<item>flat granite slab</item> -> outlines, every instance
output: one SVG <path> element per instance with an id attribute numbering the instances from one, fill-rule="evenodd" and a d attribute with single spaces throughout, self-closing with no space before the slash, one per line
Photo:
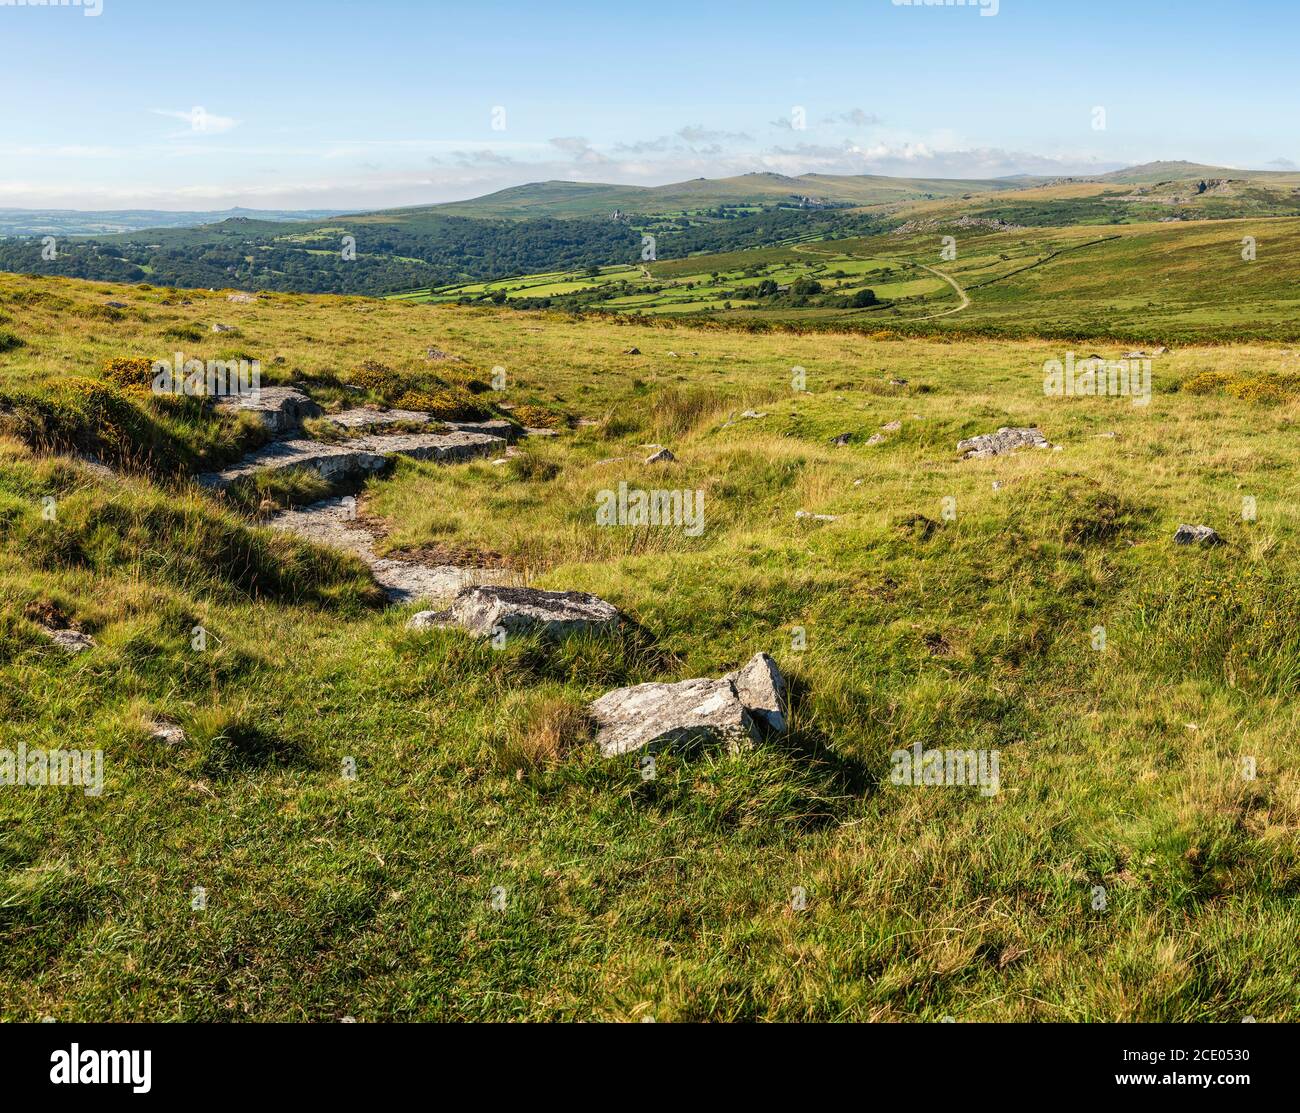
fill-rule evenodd
<path id="1" fill-rule="evenodd" d="M 429 565 L 411 561 L 379 557 L 375 554 L 373 534 L 353 517 L 355 502 L 334 498 L 307 506 L 281 512 L 267 522 L 270 528 L 290 533 L 309 541 L 355 554 L 370 566 L 375 581 L 385 592 L 390 601 L 397 604 L 449 600 L 470 585 L 512 583 L 516 575 L 506 570 L 444 565 Z"/>
<path id="2" fill-rule="evenodd" d="M 480 421 L 439 421 L 427 412 L 398 409 L 381 410 L 370 408 L 356 408 L 325 416 L 327 421 L 342 428 L 352 431 L 362 431 L 380 429 L 395 425 L 414 425 L 435 424 L 452 432 L 478 433 L 500 437 L 512 443 L 518 432 L 517 428 L 508 421 L 499 418 Z"/>
<path id="3" fill-rule="evenodd" d="M 507 447 L 503 438 L 487 434 L 455 431 L 448 433 L 361 437 L 337 444 L 298 438 L 273 442 L 245 457 L 240 463 L 219 472 L 206 473 L 197 477 L 198 484 L 211 488 L 223 488 L 240 479 L 262 472 L 272 472 L 292 468 L 308 468 L 327 480 L 361 475 L 381 471 L 393 457 L 406 456 L 414 459 L 450 462 L 493 455 Z"/>

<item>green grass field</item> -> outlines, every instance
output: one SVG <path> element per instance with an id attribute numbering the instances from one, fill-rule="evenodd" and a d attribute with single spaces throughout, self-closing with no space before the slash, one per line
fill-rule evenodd
<path id="1" fill-rule="evenodd" d="M 972 237 L 949 270 L 972 294 L 971 310 L 929 323 L 939 336 L 744 330 L 748 320 L 657 320 L 279 294 L 231 305 L 224 295 L 0 275 L 0 746 L 103 748 L 106 790 L 0 788 L 0 1017 L 19 1020 L 623 1020 L 1294 1021 L 1300 1018 L 1300 776 L 1295 743 L 1300 662 L 1294 426 L 1300 415 L 1300 367 L 1278 344 L 1224 344 L 1228 326 L 1285 333 L 1292 279 L 1289 223 L 1142 230 L 999 280 L 1002 273 L 1096 230 Z M 433 390 L 449 372 L 424 356 L 431 346 L 462 357 L 462 376 L 506 370 L 502 403 L 538 406 L 575 423 L 500 467 L 403 462 L 359 493 L 392 555 L 443 547 L 494 555 L 534 586 L 595 592 L 635 618 L 639 631 L 554 645 L 519 637 L 499 652 L 456 631 L 407 631 L 410 608 L 385 608 L 360 561 L 262 528 L 255 514 L 194 487 L 191 476 L 256 442 L 246 425 L 146 396 L 77 384 L 115 357 L 258 357 L 267 382 L 297 382 L 328 407 L 368 359 Z M 621 684 L 722 674 L 764 649 L 792 681 L 791 734 L 743 754 L 665 753 L 647 782 L 634 756 L 602 760 L 591 741 L 584 704 Z M 1043 396 L 1043 365 L 1071 343 L 958 335 L 965 324 L 1206 332 L 1154 361 L 1151 403 Z M 620 483 L 704 491 L 705 532 L 596 526 L 597 492 Z M 891 784 L 890 754 L 914 746 L 999 752 L 1001 791 Z M 894 244 L 833 242 L 834 257 L 774 249 L 761 265 L 915 277 L 903 262 L 939 264 L 927 235 Z M 981 461 L 959 460 L 959 439 L 1033 423 L 1058 447 Z M 94 636 L 97 648 L 69 657 L 38 631 L 51 615 Z M 1214 550 L 1174 546 L 1181 522 L 1213 525 L 1228 543 Z M 948 291 L 900 290 L 917 314 L 958 304 Z M 689 260 L 654 266 L 656 281 L 708 275 Z M 1232 242 L 1258 230 L 1259 262 L 1242 264 Z M 184 743 L 150 738 L 156 720 L 180 724 Z M 671 447 L 675 463 L 643 465 L 649 443 Z M 110 476 L 76 459 L 91 450 L 115 470 Z"/>

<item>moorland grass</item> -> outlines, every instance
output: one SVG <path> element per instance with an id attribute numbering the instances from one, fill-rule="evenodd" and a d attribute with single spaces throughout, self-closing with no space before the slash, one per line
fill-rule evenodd
<path id="1" fill-rule="evenodd" d="M 464 1019 L 1240 1021 L 1300 1018 L 1298 918 L 1297 508 L 1292 445 L 1298 402 L 1181 390 L 1195 376 L 1284 373 L 1291 356 L 1266 346 L 1182 348 L 1156 360 L 1152 401 L 1043 397 L 1042 362 L 1063 356 L 1060 343 L 764 334 L 277 294 L 247 307 L 197 292 L 192 308 L 166 305 L 166 292 L 0 276 L 5 311 L 25 345 L 0 354 L 0 393 L 43 400 L 66 375 L 93 377 L 112 355 L 169 356 L 165 330 L 221 316 L 283 381 L 336 383 L 367 358 L 434 384 L 429 345 L 508 372 L 504 400 L 592 421 L 525 445 L 525 463 L 442 466 L 405 461 L 361 492 L 364 509 L 386 524 L 386 552 L 441 544 L 498 553 L 537 586 L 597 592 L 636 620 L 622 637 L 552 645 L 520 637 L 499 651 L 454 631 L 406 631 L 409 608 L 383 608 L 360 562 L 260 529 L 250 507 L 189 488 L 202 444 L 235 442 L 236 430 L 187 412 L 165 416 L 181 445 L 170 473 L 102 475 L 48 449 L 11 418 L 0 446 L 0 728 L 5 746 L 103 748 L 107 791 L 0 789 L 0 1015 L 13 1019 L 313 1020 Z M 594 752 L 584 704 L 618 684 L 722 674 L 764 649 L 792 681 L 792 735 L 741 755 L 663 753 L 649 782 L 634 757 L 604 761 Z M 616 484 L 705 491 L 706 531 L 596 527 L 596 493 Z M 890 752 L 913 746 L 1000 751 L 1001 792 L 890 784 Z M 959 438 L 1030 423 L 1063 448 L 961 462 Z M 74 658 L 44 640 L 35 617 L 56 612 L 99 643 Z M 1228 543 L 1216 549 L 1175 548 L 1170 535 L 1182 521 L 1214 525 Z M 87 312 L 110 294 L 132 306 L 111 322 Z M 183 726 L 183 744 L 150 737 L 159 720 Z M 668 445 L 676 462 L 644 465 L 651 443 Z M 154 402 L 126 399 L 145 422 L 163 421 Z M 869 448 L 865 437 L 896 419 L 903 427 Z M 838 518 L 809 526 L 798 509 Z"/>

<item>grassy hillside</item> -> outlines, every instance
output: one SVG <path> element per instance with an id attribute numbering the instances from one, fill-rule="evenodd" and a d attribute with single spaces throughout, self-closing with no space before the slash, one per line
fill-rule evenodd
<path id="1" fill-rule="evenodd" d="M 1300 382 L 1288 353 L 1269 347 L 1183 347 L 1156 361 L 1152 402 L 1043 397 L 1042 366 L 1065 346 L 1041 341 L 766 334 L 674 323 L 278 294 L 240 305 L 214 294 L 0 276 L 0 745 L 103 747 L 106 793 L 0 788 L 0 1015 L 7 1019 L 708 1019 L 1297 1021 L 1300 770 L 1297 765 L 1297 501 L 1290 471 Z M 641 628 L 613 641 L 512 639 L 500 652 L 455 631 L 406 631 L 410 608 L 384 608 L 358 560 L 263 529 L 254 513 L 192 487 L 191 474 L 248 444 L 249 430 L 230 420 L 103 384 L 107 359 L 167 356 L 179 346 L 192 355 L 242 352 L 332 406 L 366 359 L 433 390 L 449 373 L 428 348 L 461 356 L 460 376 L 505 368 L 505 402 L 589 422 L 531 442 L 504 467 L 404 462 L 360 493 L 388 553 L 457 549 L 495 556 L 537 586 L 595 592 L 624 609 Z M 583 716 L 584 703 L 621 684 L 718 674 L 769 650 L 792 681 L 792 735 L 743 754 L 664 754 L 647 782 L 635 758 L 600 759 Z M 705 491 L 705 533 L 596 527 L 596 492 L 618 483 Z M 914 745 L 998 750 L 1001 792 L 890 784 L 890 752 Z M 961 462 L 958 439 L 1031 423 L 1062 449 Z M 113 475 L 57 451 L 70 428 L 120 432 L 97 445 Z M 97 648 L 71 658 L 39 633 L 55 617 L 94 636 Z M 1172 546 L 1179 522 L 1212 524 L 1228 543 L 1214 550 Z M 148 722 L 180 724 L 185 742 L 152 739 Z M 670 446 L 675 463 L 643 465 L 649 442 Z M 198 623 L 213 633 L 207 651 L 190 647 Z"/>

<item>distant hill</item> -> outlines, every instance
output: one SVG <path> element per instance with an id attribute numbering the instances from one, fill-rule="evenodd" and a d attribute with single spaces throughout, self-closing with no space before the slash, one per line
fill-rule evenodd
<path id="1" fill-rule="evenodd" d="M 1300 172 L 1286 170 L 1270 171 L 1248 170 L 1200 164 L 1184 161 L 1160 161 L 1132 167 L 1097 176 L 1096 181 L 1139 184 L 1182 180 L 1195 178 L 1232 179 L 1267 182 L 1277 182 L 1292 178 L 1300 183 Z"/>
<path id="2" fill-rule="evenodd" d="M 1017 189 L 1022 183 L 1008 179 L 911 179 L 872 175 L 834 175 L 810 174 L 794 177 L 767 172 L 758 172 L 724 179 L 698 179 L 654 187 L 552 181 L 516 186 L 480 198 L 426 207 L 423 211 L 478 217 L 513 217 L 542 215 L 565 217 L 608 215 L 614 211 L 638 215 L 654 215 L 722 206 L 768 206 L 780 204 L 818 203 L 852 205 L 871 205 Z M 402 210 L 408 214 L 422 210 Z"/>
<path id="3" fill-rule="evenodd" d="M 434 289 L 557 271 L 644 265 L 653 238 L 653 259 L 670 261 L 874 235 L 896 229 L 1069 227 L 1300 216 L 1300 172 L 1235 170 L 1187 162 L 1157 162 L 1092 177 L 971 179 L 897 178 L 879 175 L 786 175 L 758 172 L 720 179 L 697 179 L 654 187 L 559 181 L 524 184 L 471 200 L 345 215 L 231 210 L 218 214 L 127 211 L 112 213 L 0 210 L 0 226 L 31 229 L 0 239 L 0 270 L 159 285 L 375 295 Z M 59 238 L 57 257 L 47 259 L 39 237 L 50 234 Z"/>
<path id="4" fill-rule="evenodd" d="M 260 210 L 237 208 L 215 211 L 113 210 L 98 211 L 0 208 L 0 236 L 65 235 L 103 235 L 157 228 L 189 227 L 212 224 L 231 218 L 247 218 L 279 222 L 317 220 L 339 215 L 341 210 Z"/>

